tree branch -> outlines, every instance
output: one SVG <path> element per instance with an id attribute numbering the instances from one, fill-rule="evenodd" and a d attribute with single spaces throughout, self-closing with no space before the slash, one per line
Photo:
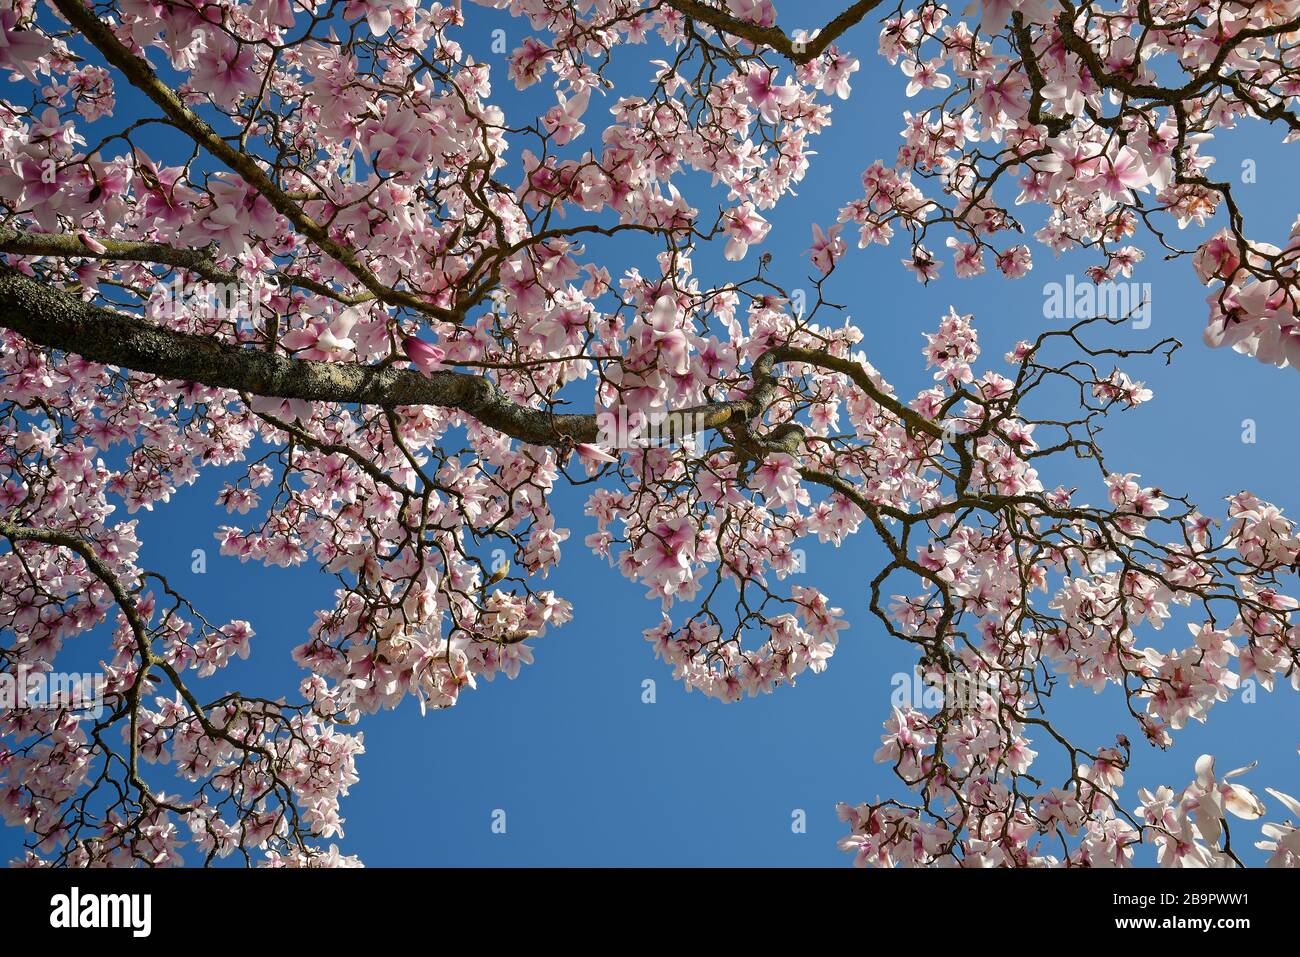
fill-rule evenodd
<path id="1" fill-rule="evenodd" d="M 664 5 L 673 8 L 695 21 L 706 24 L 724 32 L 772 49 L 795 64 L 804 64 L 817 58 L 846 31 L 861 21 L 882 0 L 859 0 L 833 19 L 806 43 L 795 43 L 780 29 L 774 26 L 763 26 L 738 19 L 721 8 L 711 6 L 698 0 L 663 0 Z"/>
<path id="2" fill-rule="evenodd" d="M 389 407 L 431 405 L 461 410 L 488 426 L 529 444 L 556 446 L 597 440 L 599 427 L 596 414 L 557 414 L 520 405 L 501 392 L 489 378 L 465 373 L 441 370 L 428 375 L 382 366 L 304 360 L 248 349 L 205 336 L 165 329 L 141 319 L 84 302 L 6 265 L 0 265 L 0 327 L 10 328 L 35 344 L 79 354 L 90 360 L 172 380 L 186 381 L 268 397 Z M 681 410 L 682 414 L 700 415 L 706 428 L 722 427 L 736 415 L 749 416 L 753 398 Z"/>
<path id="3" fill-rule="evenodd" d="M 176 267 L 193 273 L 215 284 L 236 285 L 245 282 L 239 275 L 214 264 L 212 246 L 184 249 L 157 242 L 120 240 L 101 236 L 92 238 L 106 249 L 101 253 L 95 251 L 74 235 L 30 232 L 12 228 L 0 228 L 0 252 L 21 256 L 94 259 L 110 262 L 135 262 Z M 278 272 L 276 278 L 290 286 L 304 288 L 324 297 L 348 306 L 373 301 L 376 297 L 371 293 L 345 294 L 311 278 Z"/>
<path id="4" fill-rule="evenodd" d="M 379 299 L 391 305 L 404 307 L 448 321 L 458 321 L 460 317 L 455 311 L 435 306 L 415 294 L 385 286 L 357 257 L 355 252 L 333 239 L 324 227 L 306 214 L 264 171 L 253 155 L 234 148 L 204 120 L 183 103 L 179 96 L 160 80 L 147 61 L 131 52 L 96 15 L 79 0 L 50 0 L 72 26 L 80 30 L 87 40 L 101 52 L 107 61 L 120 70 L 132 84 L 151 99 L 177 128 L 239 175 L 320 249 L 342 265 Z"/>

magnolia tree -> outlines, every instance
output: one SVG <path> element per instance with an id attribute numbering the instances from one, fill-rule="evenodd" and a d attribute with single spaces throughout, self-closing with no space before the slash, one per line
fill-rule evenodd
<path id="1" fill-rule="evenodd" d="M 801 543 L 866 535 L 884 548 L 860 584 L 877 627 L 914 648 L 920 673 L 945 692 L 937 709 L 893 708 L 877 755 L 901 780 L 892 798 L 842 807 L 844 849 L 867 865 L 1233 865 L 1254 841 L 1274 865 L 1300 865 L 1300 801 L 1277 789 L 1250 790 L 1202 756 L 1184 786 L 1119 793 L 1133 756 L 1205 718 L 1243 680 L 1300 687 L 1300 630 L 1286 577 L 1296 570 L 1300 536 L 1279 509 L 1242 491 L 1214 516 L 1102 459 L 1100 421 L 1152 397 L 1118 365 L 1169 357 L 1173 340 L 1119 349 L 1109 331 L 1122 315 L 1046 329 L 982 369 L 972 317 L 955 308 L 924 336 L 931 388 L 900 396 L 826 297 L 851 246 L 895 245 L 880 267 L 916 279 L 1030 271 L 1035 254 L 1085 249 L 1094 282 L 1126 276 L 1149 248 L 1210 287 L 1205 339 L 1277 366 L 1300 363 L 1300 232 L 1278 247 L 1252 238 L 1228 183 L 1212 177 L 1211 137 L 1241 125 L 1300 132 L 1300 2 L 989 0 L 968 10 L 867 0 L 797 31 L 765 0 L 494 0 L 496 10 L 406 0 L 2 0 L 0 66 L 13 77 L 0 101 L 0 383 L 0 664 L 8 681 L 61 674 L 91 633 L 105 636 L 101 709 L 62 699 L 2 711 L 0 812 L 27 833 L 25 864 L 357 864 L 335 845 L 367 714 L 414 697 L 422 710 L 449 708 L 480 679 L 517 675 L 547 631 L 571 619 L 570 602 L 542 587 L 569 533 L 548 502 L 560 483 L 588 484 L 586 546 L 648 592 L 663 618 L 644 635 L 685 686 L 730 703 L 825 669 L 847 620 L 815 586 L 789 582 Z M 223 554 L 278 566 L 318 566 L 339 584 L 291 652 L 304 678 L 276 699 L 223 685 L 223 667 L 249 653 L 256 620 L 212 621 L 167 577 L 142 565 L 134 512 L 160 506 L 207 468 L 230 477 L 218 496 L 234 523 L 213 529 Z M 879 53 L 913 99 L 897 156 L 872 162 L 841 208 L 809 211 L 814 296 L 792 303 L 810 261 L 771 261 L 768 215 L 809 173 L 817 137 L 852 91 L 860 57 Z M 1117 689 L 1126 709 L 1085 741 L 1059 728 L 1051 693 L 1064 684 Z M 517 18 L 492 63 L 465 51 L 508 15 Z M 507 113 L 501 90 L 545 99 L 541 110 Z M 1047 485 L 1040 472 L 1076 476 L 1098 494 Z M 1169 621 L 1179 636 L 1157 649 L 1138 636 Z M 711 280 L 692 259 L 736 263 Z M 1188 224 L 1205 227 L 1195 249 L 1176 242 Z"/>

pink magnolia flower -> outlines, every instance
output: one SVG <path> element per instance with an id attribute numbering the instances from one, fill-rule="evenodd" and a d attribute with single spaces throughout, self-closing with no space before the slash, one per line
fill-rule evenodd
<path id="1" fill-rule="evenodd" d="M 744 87 L 750 101 L 766 122 L 773 123 L 780 119 L 782 107 L 791 105 L 799 96 L 799 88 L 791 82 L 778 86 L 776 80 L 777 69 L 769 67 L 755 67 L 744 76 Z"/>
<path id="2" fill-rule="evenodd" d="M 683 587 L 690 577 L 690 567 L 695 555 L 697 536 L 693 519 L 687 515 L 657 523 L 643 539 L 644 544 L 634 552 L 632 557 L 639 563 L 638 570 L 639 574 L 658 586 L 669 596 Z"/>
<path id="3" fill-rule="evenodd" d="M 1139 153 L 1128 147 L 1121 147 L 1114 157 L 1103 157 L 1099 165 L 1095 182 L 1108 199 L 1118 202 L 1132 202 L 1131 189 L 1142 189 L 1151 181 Z"/>
<path id="4" fill-rule="evenodd" d="M 852 74 L 858 71 L 860 67 L 858 59 L 836 52 L 832 54 L 826 54 L 823 58 L 826 62 L 825 72 L 821 79 L 821 88 L 828 94 L 832 94 L 841 99 L 848 99 L 851 91 L 850 81 Z"/>
<path id="5" fill-rule="evenodd" d="M 402 344 L 404 352 L 411 361 L 423 374 L 428 375 L 439 369 L 441 363 L 445 357 L 445 350 L 441 348 L 430 344 L 413 335 L 404 338 Z"/>
<path id="6" fill-rule="evenodd" d="M 349 0 L 344 10 L 343 16 L 348 20 L 364 17 L 373 35 L 378 37 L 388 32 L 392 24 L 392 8 L 406 5 L 386 0 Z"/>
<path id="7" fill-rule="evenodd" d="M 540 80 L 551 57 L 551 50 L 536 38 L 529 35 L 511 55 L 507 74 L 514 82 L 517 89 L 522 90 Z"/>
<path id="8" fill-rule="evenodd" d="M 1273 867 L 1300 867 L 1300 802 L 1290 795 L 1271 788 L 1264 788 L 1267 792 L 1285 806 L 1292 816 L 1285 824 L 1266 823 L 1261 828 L 1265 840 L 1256 843 L 1255 847 L 1272 853 L 1267 865 Z"/>
<path id="9" fill-rule="evenodd" d="M 1006 22 L 1019 3 L 1015 0 L 981 0 L 979 23 L 982 29 L 989 31 L 1000 29 Z"/>
<path id="10" fill-rule="evenodd" d="M 590 89 L 584 89 L 578 94 L 566 100 L 563 94 L 557 93 L 558 103 L 547 111 L 542 120 L 547 132 L 552 135 L 557 145 L 563 145 L 580 135 L 586 129 L 581 119 L 587 109 L 590 96 Z"/>
<path id="11" fill-rule="evenodd" d="M 1021 278 L 1029 272 L 1032 267 L 1032 253 L 1027 245 L 1019 244 L 1008 248 L 997 255 L 997 267 L 1006 277 L 1015 279 Z"/>
<path id="12" fill-rule="evenodd" d="M 19 12 L 11 8 L 0 10 L 0 68 L 15 71 L 32 81 L 36 82 L 36 66 L 42 66 L 41 59 L 52 51 L 52 42 L 37 30 L 29 28 L 18 29 Z"/>
<path id="13" fill-rule="evenodd" d="M 793 456 L 782 453 L 769 455 L 754 472 L 750 479 L 750 486 L 761 493 L 768 500 L 788 506 L 795 504 L 799 489 L 799 476 Z"/>
<path id="14" fill-rule="evenodd" d="M 547 354 L 572 354 L 574 348 L 581 343 L 583 334 L 589 329 L 592 319 L 592 311 L 589 305 L 579 305 L 564 301 L 560 301 L 540 320 L 535 323 L 530 331 L 538 338 L 541 347 Z"/>
<path id="15" fill-rule="evenodd" d="M 616 464 L 618 459 L 600 447 L 589 443 L 576 443 L 574 448 L 580 459 L 589 464 L 598 464 L 605 463 Z"/>
<path id="16" fill-rule="evenodd" d="M 98 255 L 107 253 L 107 247 L 89 234 L 83 231 L 77 233 L 78 239 L 92 252 Z"/>
<path id="17" fill-rule="evenodd" d="M 408 170 L 420 168 L 431 151 L 431 137 L 425 121 L 413 110 L 390 107 L 383 115 L 368 118 L 361 127 L 361 140 L 368 151 L 377 154 L 377 164 L 386 170 Z"/>
<path id="18" fill-rule="evenodd" d="M 824 275 L 829 274 L 840 257 L 846 252 L 847 248 L 846 242 L 838 237 L 843 228 L 843 223 L 839 223 L 824 232 L 819 224 L 812 224 L 813 244 L 809 251 L 813 263 Z"/>
<path id="19" fill-rule="evenodd" d="M 250 236 L 272 236 L 276 231 L 278 216 L 273 206 L 251 186 L 235 179 L 214 179 L 209 182 L 209 189 L 212 195 L 212 206 L 196 226 L 196 232 L 200 232 L 203 244 L 215 238 L 220 244 L 223 252 L 230 255 L 240 255 L 250 244 Z"/>
<path id="20" fill-rule="evenodd" d="M 1223 783 L 1217 780 L 1215 774 L 1215 759 L 1211 754 L 1200 755 L 1196 763 L 1196 783 L 1189 789 L 1184 808 L 1193 812 L 1198 832 L 1204 840 L 1214 844 L 1220 837 L 1225 810 L 1242 819 L 1257 819 L 1265 814 L 1266 808 L 1255 794 L 1243 786 L 1227 781 L 1252 769 L 1253 765 L 1236 769 L 1225 774 Z"/>
<path id="21" fill-rule="evenodd" d="M 776 12 L 771 0 L 727 0 L 727 7 L 730 13 L 739 20 L 765 27 L 775 24 Z"/>
<path id="22" fill-rule="evenodd" d="M 951 78 L 940 70 L 940 61 L 929 61 L 905 60 L 900 66 L 900 70 L 911 79 L 906 88 L 906 95 L 911 98 L 923 89 L 944 89 L 951 86 Z"/>
<path id="23" fill-rule="evenodd" d="M 915 274 L 918 281 L 925 283 L 938 278 L 941 265 L 924 246 L 918 246 L 914 249 L 912 257 L 902 260 L 904 266 Z"/>
<path id="24" fill-rule="evenodd" d="M 287 421 L 307 422 L 312 417 L 313 403 L 304 400 L 294 399 L 283 399 L 272 397 L 252 396 L 249 405 L 252 410 L 265 413 Z"/>
<path id="25" fill-rule="evenodd" d="M 1194 269 L 1202 282 L 1208 285 L 1214 280 L 1231 281 L 1241 263 L 1240 251 L 1236 239 L 1228 228 L 1224 227 L 1198 249 L 1193 260 Z"/>
<path id="26" fill-rule="evenodd" d="M 292 351 L 304 350 L 303 358 L 327 361 L 340 359 L 355 350 L 355 344 L 349 336 L 360 315 L 360 311 L 353 307 L 344 310 L 329 323 L 314 322 L 303 329 L 291 331 L 281 338 L 281 345 Z"/>
<path id="27" fill-rule="evenodd" d="M 746 202 L 739 207 L 728 212 L 724 218 L 724 230 L 729 238 L 724 251 L 724 257 L 731 261 L 739 261 L 744 258 L 750 245 L 764 239 L 771 225 L 757 213 L 752 203 Z"/>
<path id="28" fill-rule="evenodd" d="M 651 339 L 660 355 L 661 366 L 676 374 L 683 373 L 689 369 L 689 341 L 687 333 L 682 324 L 682 317 L 675 297 L 670 294 L 664 294 L 657 299 L 649 317 Z"/>
<path id="29" fill-rule="evenodd" d="M 955 275 L 959 278 L 968 278 L 982 274 L 985 270 L 982 250 L 977 243 L 965 243 L 954 237 L 948 237 L 945 244 L 954 251 L 953 265 Z"/>
<path id="30" fill-rule="evenodd" d="M 257 88 L 258 78 L 253 69 L 255 56 L 253 44 L 239 43 L 222 32 L 209 32 L 205 35 L 208 46 L 191 75 L 190 87 L 210 95 L 215 103 L 226 108 L 234 107 L 243 95 L 253 92 Z"/>

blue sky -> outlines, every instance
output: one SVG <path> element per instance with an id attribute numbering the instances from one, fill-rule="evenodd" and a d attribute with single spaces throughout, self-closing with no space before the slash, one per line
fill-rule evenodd
<path id="1" fill-rule="evenodd" d="M 727 706 L 683 691 L 650 652 L 641 631 L 658 620 L 658 605 L 581 546 L 595 523 L 581 514 L 588 489 L 559 491 L 556 514 L 573 533 L 548 584 L 574 604 L 576 621 L 536 642 L 536 664 L 464 695 L 456 709 L 423 717 L 414 701 L 363 721 L 367 752 L 359 761 L 361 780 L 342 807 L 348 823 L 340 847 L 373 865 L 848 865 L 834 843 L 844 832 L 833 805 L 902 794 L 889 768 L 872 762 L 896 673 L 910 671 L 915 655 L 889 638 L 867 610 L 866 583 L 879 567 L 880 549 L 863 534 L 837 550 L 808 544 L 806 580 L 826 592 L 851 622 L 827 671 L 770 695 Z M 1206 294 L 1186 259 L 1168 264 L 1154 255 L 1135 270 L 1134 281 L 1152 283 L 1152 325 L 1143 332 L 1121 326 L 1110 333 L 1119 344 L 1175 335 L 1186 344 L 1169 367 L 1150 362 L 1131 367 L 1156 392 L 1153 403 L 1111 421 L 1104 436 L 1108 465 L 1171 491 L 1186 492 L 1212 514 L 1221 514 L 1223 497 L 1246 487 L 1293 513 L 1300 512 L 1294 406 L 1300 375 L 1202 345 Z M 333 581 L 313 569 L 266 568 L 219 556 L 213 531 L 233 520 L 213 505 L 223 474 L 211 471 L 151 513 L 139 513 L 144 565 L 166 573 L 210 619 L 248 618 L 256 630 L 252 658 L 224 672 L 241 690 L 290 695 L 303 674 L 288 657 L 329 595 Z M 986 366 L 999 367 L 1007 347 L 1044 329 L 1044 284 L 1081 276 L 1091 258 L 1061 257 L 1033 243 L 1035 268 L 1026 279 L 1011 282 L 997 275 L 957 281 L 947 265 L 939 281 L 923 287 L 899 264 L 905 247 L 853 249 L 826 289 L 863 330 L 869 359 L 906 396 L 931 384 L 920 355 L 922 337 L 951 305 L 975 316 Z M 1108 745 L 1121 730 L 1136 742 L 1125 803 L 1135 806 L 1137 786 L 1186 785 L 1198 754 L 1215 752 L 1221 770 L 1260 761 L 1242 783 L 1300 793 L 1298 698 L 1288 689 L 1216 706 L 1209 725 L 1184 729 L 1168 754 L 1146 746 L 1115 695 L 1063 690 L 1055 698 L 1056 715 L 1089 746 Z M 892 163 L 902 126 L 904 77 L 875 55 L 876 27 L 856 27 L 843 43 L 863 61 L 850 101 L 837 103 L 831 128 L 815 139 L 812 175 L 769 216 L 774 281 L 806 289 L 811 222 L 832 223 L 840 206 L 861 193 L 860 173 L 876 157 Z M 1257 127 L 1228 132 L 1210 151 L 1220 159 L 1216 172 L 1236 180 L 1243 160 L 1255 160 L 1258 182 L 1236 187 L 1252 233 L 1261 241 L 1282 241 L 1298 208 L 1280 132 Z M 490 52 L 490 29 L 503 25 L 511 48 L 523 40 L 522 24 L 467 4 L 466 46 L 492 65 L 498 98 L 516 120 L 547 99 L 547 85 L 517 96 L 505 76 L 504 57 Z M 603 263 L 613 273 L 654 267 L 649 253 L 633 244 L 610 244 Z M 696 271 L 706 283 L 740 277 L 753 269 L 724 264 L 719 250 L 696 255 Z M 645 57 L 663 55 L 655 46 L 620 51 L 613 76 L 637 86 Z M 1257 862 L 1258 824 L 1235 822 L 1233 846 Z M 9 859 L 22 844 L 20 831 L 0 828 L 0 855 Z M 808 24 L 839 12 L 829 3 L 804 3 Z M 191 550 L 207 550 L 207 574 L 191 574 Z M 1256 422 L 1256 443 L 1240 440 L 1245 418 Z M 807 812 L 806 834 L 791 831 L 794 811 Z M 642 703 L 644 680 L 656 681 L 656 703 Z M 506 811 L 506 833 L 493 833 L 492 814 Z M 1058 479 L 1081 485 L 1094 477 L 1069 474 Z M 120 93 L 119 121 L 134 100 Z M 1026 224 L 1036 229 L 1039 211 L 1029 209 Z M 808 25 L 783 16 L 786 28 Z"/>

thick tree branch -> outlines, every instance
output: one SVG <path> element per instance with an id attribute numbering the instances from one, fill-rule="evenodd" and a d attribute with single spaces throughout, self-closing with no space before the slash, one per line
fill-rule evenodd
<path id="1" fill-rule="evenodd" d="M 461 410 L 488 426 L 529 444 L 560 447 L 599 439 L 600 424 L 596 413 L 554 413 L 517 404 L 484 376 L 441 370 L 428 375 L 390 367 L 298 359 L 247 348 L 200 335 L 167 329 L 138 318 L 88 303 L 0 263 L 0 327 L 13 329 L 33 343 L 80 355 L 92 361 L 178 381 L 185 381 L 267 397 L 388 407 L 430 405 Z M 938 439 L 944 435 L 940 426 L 911 409 L 877 385 L 860 362 L 794 346 L 774 346 L 757 359 L 752 370 L 754 385 L 746 398 L 673 410 L 676 426 L 692 423 L 698 428 L 715 429 L 760 419 L 775 391 L 774 367 L 782 363 L 803 363 L 845 375 L 870 398 L 913 429 Z"/>
<path id="2" fill-rule="evenodd" d="M 696 22 L 704 23 L 726 33 L 772 49 L 795 64 L 803 64 L 817 58 L 846 31 L 861 21 L 882 0 L 858 0 L 818 31 L 817 35 L 805 43 L 794 42 L 780 29 L 774 26 L 763 26 L 738 19 L 722 8 L 711 6 L 698 0 L 663 0 L 665 5 L 677 10 Z"/>
<path id="3" fill-rule="evenodd" d="M 17 255 L 64 258 L 79 257 L 109 261 L 137 262 L 178 267 L 195 273 L 213 282 L 238 282 L 237 276 L 214 265 L 210 248 L 178 248 L 163 243 L 123 241 L 100 237 L 94 239 L 106 249 L 101 254 L 88 246 L 77 236 L 66 234 L 36 233 L 10 228 L 0 228 L 0 252 Z"/>
<path id="4" fill-rule="evenodd" d="M 459 409 L 488 426 L 530 444 L 556 446 L 596 440 L 599 430 L 596 414 L 555 414 L 517 404 L 483 376 L 447 371 L 427 375 L 391 367 L 294 359 L 221 342 L 209 337 L 165 329 L 141 319 L 83 302 L 9 267 L 0 265 L 0 326 L 10 328 L 36 344 L 78 354 L 90 360 L 172 380 L 187 381 L 269 397 L 390 407 L 428 405 Z M 701 415 L 707 428 L 723 426 L 735 415 L 749 415 L 749 401 L 735 401 L 682 410 L 682 414 Z"/>
<path id="5" fill-rule="evenodd" d="M 86 245 L 79 237 L 65 234 L 31 232 L 10 228 L 0 228 L 0 252 L 22 256 L 94 259 L 111 262 L 136 262 L 181 268 L 216 284 L 236 285 L 245 282 L 239 275 L 214 264 L 213 247 L 179 248 L 164 243 L 122 240 L 100 236 L 92 238 L 104 248 L 104 252 L 98 252 Z M 346 305 L 356 305 L 376 299 L 372 293 L 346 294 L 306 277 L 278 272 L 276 279 L 288 285 L 307 289 L 321 296 Z"/>

